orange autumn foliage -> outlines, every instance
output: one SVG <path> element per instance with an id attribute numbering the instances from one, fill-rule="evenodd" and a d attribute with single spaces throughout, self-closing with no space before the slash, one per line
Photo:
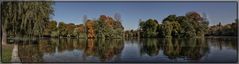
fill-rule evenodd
<path id="1" fill-rule="evenodd" d="M 87 37 L 90 38 L 95 38 L 94 23 L 95 25 L 94 21 L 90 20 L 87 20 L 86 25 L 87 33 Z"/>
<path id="2" fill-rule="evenodd" d="M 112 28 L 115 20 L 111 17 L 109 16 L 101 15 L 100 18 L 100 20 L 105 22 L 107 25 L 108 26 L 111 28 Z"/>
<path id="3" fill-rule="evenodd" d="M 76 26 L 78 27 L 76 27 L 79 32 L 83 33 L 84 31 L 85 26 L 82 24 L 78 25 Z"/>

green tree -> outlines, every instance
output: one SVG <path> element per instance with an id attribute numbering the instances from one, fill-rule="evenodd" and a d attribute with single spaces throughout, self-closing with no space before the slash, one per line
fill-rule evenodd
<path id="1" fill-rule="evenodd" d="M 166 21 L 162 24 L 161 29 L 162 29 L 162 33 L 163 37 L 173 37 L 171 36 L 173 28 L 173 27 L 171 23 L 172 22 Z"/>
<path id="2" fill-rule="evenodd" d="M 47 22 L 45 29 L 45 28 L 43 33 L 44 36 L 52 36 L 52 37 L 55 37 L 57 36 L 56 33 L 57 32 L 57 22 L 53 20 Z M 54 34 L 53 34 L 54 33 Z M 53 35 L 52 34 L 53 34 Z"/>
<path id="3" fill-rule="evenodd" d="M 176 17 L 178 16 L 175 15 L 169 15 L 169 16 L 164 19 L 163 18 L 163 23 L 166 21 L 171 21 L 169 22 L 173 21 L 176 21 Z"/>
<path id="4" fill-rule="evenodd" d="M 170 34 L 174 37 L 179 37 L 180 35 L 181 26 L 180 25 L 178 22 L 171 22 L 172 26 L 172 34 Z"/>
<path id="5" fill-rule="evenodd" d="M 177 16 L 175 15 L 170 15 L 164 19 L 163 22 L 162 28 L 163 30 L 163 36 L 165 37 L 169 37 L 173 36 L 174 37 L 178 37 L 181 29 L 180 23 L 177 21 Z"/>
<path id="6" fill-rule="evenodd" d="M 28 36 L 39 35 L 39 36 L 43 33 L 43 29 L 44 29 L 47 22 L 50 18 L 50 15 L 52 15 L 54 10 L 52 6 L 53 2 L 49 1 L 5 1 L 1 2 L 1 10 L 2 19 L 1 17 L 2 25 L 3 37 L 6 38 L 6 32 L 9 32 L 15 35 L 22 36 Z"/>
<path id="7" fill-rule="evenodd" d="M 107 35 L 106 32 L 108 30 L 106 30 L 108 27 L 106 23 L 106 18 L 108 18 L 104 15 L 101 15 L 98 21 L 96 21 L 96 34 L 98 38 L 105 38 L 105 35 Z"/>
<path id="8" fill-rule="evenodd" d="M 142 21 L 141 20 L 139 24 L 141 31 L 142 29 L 141 36 L 142 37 L 156 37 L 158 35 L 157 31 L 158 25 L 158 21 L 153 19 L 148 19 L 146 22 Z"/>
<path id="9" fill-rule="evenodd" d="M 60 38 L 61 37 L 62 37 L 66 36 L 67 32 L 66 31 L 66 24 L 63 22 L 59 22 L 58 29 Z"/>
<path id="10" fill-rule="evenodd" d="M 233 22 L 231 26 L 233 30 L 233 35 L 236 36 L 238 35 L 238 24 L 239 20 L 237 19 L 236 18 L 234 24 Z"/>
<path id="11" fill-rule="evenodd" d="M 123 32 L 124 28 L 121 23 L 120 17 L 118 15 L 114 16 L 116 17 L 116 20 L 115 20 L 111 17 L 103 15 L 101 15 L 97 21 L 96 19 L 96 23 L 95 26 L 96 24 L 95 28 L 96 32 L 96 36 L 99 38 L 104 38 L 102 39 L 107 38 L 107 39 L 110 38 L 122 38 L 123 36 Z"/>
<path id="12" fill-rule="evenodd" d="M 201 36 L 199 37 L 204 36 L 205 32 L 207 32 L 208 25 L 208 21 L 202 17 L 199 13 L 195 12 L 188 12 L 187 14 L 186 12 L 186 17 L 187 17 L 189 22 L 192 24 L 194 29 L 195 29 L 196 35 L 197 36 Z"/>
<path id="13" fill-rule="evenodd" d="M 195 29 L 194 29 L 192 24 L 190 23 L 189 22 L 187 17 L 183 16 L 178 16 L 177 19 L 178 23 L 180 24 L 181 28 L 179 32 L 181 33 L 179 33 L 180 35 L 178 36 L 183 37 L 191 37 L 196 36 L 195 33 Z"/>
<path id="14" fill-rule="evenodd" d="M 175 15 L 170 15 L 164 19 L 161 27 L 159 27 L 159 30 L 161 29 L 162 31 L 157 31 L 163 35 L 160 36 L 167 37 L 200 37 L 204 36 L 204 35 L 207 31 L 208 30 L 208 26 L 209 22 L 208 22 L 207 18 L 204 18 L 200 16 L 201 15 L 196 12 L 189 12 L 184 16 L 178 16 L 178 17 Z"/>

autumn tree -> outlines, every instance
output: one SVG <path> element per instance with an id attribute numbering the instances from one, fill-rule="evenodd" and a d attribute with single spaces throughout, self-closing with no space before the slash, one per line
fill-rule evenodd
<path id="1" fill-rule="evenodd" d="M 76 28 L 75 24 L 71 23 L 67 24 L 66 25 L 67 37 L 72 37 L 77 35 L 73 35 L 74 31 L 75 27 Z"/>
<path id="2" fill-rule="evenodd" d="M 86 33 L 85 28 L 87 28 L 83 25 L 85 24 L 78 24 L 80 25 L 76 25 L 76 27 L 74 31 L 74 35 L 78 36 L 76 37 L 79 38 L 83 38 L 87 37 L 85 31 Z"/>
<path id="3" fill-rule="evenodd" d="M 87 37 L 90 38 L 95 38 L 96 34 L 95 36 L 95 21 L 91 20 L 87 20 L 87 22 L 85 23 L 87 31 Z"/>
<path id="4" fill-rule="evenodd" d="M 101 15 L 98 20 L 97 20 L 95 25 L 97 25 L 95 27 L 97 38 L 122 38 L 123 36 L 123 31 L 124 29 L 122 25 L 120 20 L 118 20 L 118 21 L 109 16 L 103 15 Z"/>

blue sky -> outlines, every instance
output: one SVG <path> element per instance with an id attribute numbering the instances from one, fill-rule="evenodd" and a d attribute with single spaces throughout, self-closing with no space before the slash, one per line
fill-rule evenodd
<path id="1" fill-rule="evenodd" d="M 209 20 L 210 25 L 214 25 L 219 23 L 220 21 L 222 24 L 226 24 L 234 22 L 234 21 L 237 17 L 237 3 L 235 2 L 161 2 L 111 2 L 80 2 L 76 2 L 72 1 L 74 2 L 55 2 L 54 9 L 55 9 L 54 16 L 51 17 L 58 22 L 62 21 L 66 23 L 70 23 L 81 24 L 83 23 L 83 16 L 85 15 L 90 19 L 95 19 L 99 18 L 100 15 L 114 16 L 115 13 L 119 13 L 121 15 L 122 23 L 126 30 L 131 29 L 137 29 L 138 25 L 139 19 L 146 20 L 150 18 L 155 19 L 157 19 L 160 24 L 162 20 L 169 15 L 172 14 L 179 16 L 186 15 L 184 14 L 191 11 L 195 11 L 201 14 L 204 13 L 206 14 Z"/>

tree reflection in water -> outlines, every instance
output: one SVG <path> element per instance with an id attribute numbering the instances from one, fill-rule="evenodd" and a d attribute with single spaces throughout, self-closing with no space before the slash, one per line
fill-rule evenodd
<path id="1" fill-rule="evenodd" d="M 19 57 L 21 62 L 43 62 L 43 57 L 42 59 L 43 53 L 38 50 L 40 50 L 38 45 L 37 45 L 37 41 L 33 40 L 29 40 L 27 41 L 17 41 L 18 44 L 19 42 L 18 47 L 18 51 Z M 32 44 L 32 43 L 36 43 L 36 44 Z"/>
<path id="2" fill-rule="evenodd" d="M 148 54 L 146 55 L 153 56 L 157 56 L 159 54 L 159 50 L 163 50 L 163 54 L 167 56 L 169 60 L 170 59 L 173 60 L 178 58 L 182 58 L 186 60 L 200 60 L 203 56 L 207 54 L 209 50 L 209 47 L 207 42 L 205 42 L 204 38 L 200 38 L 194 39 L 195 38 L 187 39 L 180 39 L 170 38 L 154 39 L 150 38 L 152 39 L 140 39 L 142 40 L 141 43 L 141 48 L 140 46 L 141 53 L 142 55 L 146 53 Z"/>
<path id="3" fill-rule="evenodd" d="M 68 58 L 70 59 L 74 57 L 75 58 L 83 58 L 81 59 L 77 59 L 73 62 L 76 62 L 80 60 L 81 63 L 82 61 L 89 62 L 120 62 L 122 51 L 126 49 L 128 49 L 123 46 L 128 45 L 123 42 L 129 41 L 129 43 L 133 44 L 139 44 L 139 48 L 140 52 L 136 52 L 134 53 L 139 53 L 141 54 L 140 58 L 147 56 L 154 57 L 161 57 L 158 55 L 162 55 L 167 57 L 167 59 L 172 60 L 176 60 L 181 59 L 188 61 L 200 61 L 212 52 L 211 49 L 212 47 L 218 49 L 231 49 L 236 51 L 237 49 L 237 38 L 194 38 L 186 39 L 164 38 L 156 38 L 140 39 L 134 40 L 136 39 L 130 39 L 125 41 L 121 39 L 113 39 L 109 40 L 101 39 L 71 39 L 67 38 L 59 39 L 55 39 L 51 38 L 53 39 L 49 39 L 27 40 L 23 41 L 19 40 L 14 40 L 13 42 L 15 43 L 7 43 L 10 44 L 18 44 L 16 45 L 18 46 L 14 47 L 14 50 L 18 49 L 18 53 L 14 52 L 13 53 L 19 54 L 14 56 L 19 56 L 21 62 L 45 62 L 43 56 L 48 55 L 46 56 L 53 57 L 57 53 L 73 52 L 75 50 L 83 52 L 75 55 L 78 55 L 76 56 L 71 56 Z M 63 58 L 64 60 L 60 60 L 63 62 L 68 59 L 65 59 L 64 58 L 70 54 L 67 54 L 62 57 L 59 58 Z M 88 57 L 93 57 L 98 60 L 94 60 L 93 59 Z M 49 63 L 52 60 L 48 60 Z M 91 61 L 86 61 L 88 60 L 93 60 Z M 151 59 L 154 60 L 158 60 L 156 59 Z"/>
<path id="4" fill-rule="evenodd" d="M 94 56 L 95 54 L 95 50 L 94 39 L 87 39 L 87 43 L 85 44 L 87 44 L 85 50 L 84 49 L 84 54 L 86 54 L 86 56 Z"/>
<path id="5" fill-rule="evenodd" d="M 209 37 L 211 38 L 206 38 L 207 42 L 212 42 L 210 44 L 215 47 L 220 49 L 221 51 L 223 47 L 226 48 L 224 47 L 229 48 L 236 50 L 238 49 L 238 48 L 237 44 L 238 45 L 237 41 L 238 43 L 238 38 L 232 37 L 223 38 L 217 37 Z"/>
<path id="6" fill-rule="evenodd" d="M 61 53 L 65 51 L 73 51 L 74 49 L 79 50 L 84 50 L 84 52 L 83 57 L 94 56 L 99 58 L 101 62 L 102 61 L 112 61 L 113 58 L 117 58 L 123 49 L 124 45 L 123 40 L 119 39 L 108 40 L 100 39 L 86 39 L 88 40 L 80 39 L 39 39 L 41 40 L 33 41 L 20 41 L 16 43 L 23 43 L 17 48 L 19 49 L 19 53 L 21 61 L 22 62 L 43 62 L 43 54 L 48 54 Z M 30 44 L 33 42 L 37 42 L 37 44 Z"/>
<path id="7" fill-rule="evenodd" d="M 118 56 L 119 54 L 122 50 L 124 45 L 123 46 L 123 41 L 119 39 L 107 40 L 101 39 L 97 39 L 96 45 L 97 47 L 96 52 L 96 56 L 100 58 L 101 61 L 106 61 L 111 59 L 115 56 Z"/>
<path id="8" fill-rule="evenodd" d="M 209 49 L 208 42 L 207 44 L 203 38 L 199 38 L 193 39 L 195 38 L 185 39 L 173 39 L 167 38 L 169 39 L 163 39 L 165 40 L 164 47 L 164 53 L 167 57 L 168 56 L 169 59 L 173 59 L 182 58 L 190 60 L 199 60 L 208 53 Z"/>
<path id="9" fill-rule="evenodd" d="M 160 49 L 159 45 L 161 44 L 157 42 L 159 42 L 157 39 L 153 38 L 154 39 L 150 38 L 146 38 L 148 39 L 142 39 L 141 44 L 140 42 L 141 45 L 140 46 L 141 50 L 140 48 L 141 55 L 142 55 L 146 54 L 150 56 L 154 56 L 158 55 Z"/>

